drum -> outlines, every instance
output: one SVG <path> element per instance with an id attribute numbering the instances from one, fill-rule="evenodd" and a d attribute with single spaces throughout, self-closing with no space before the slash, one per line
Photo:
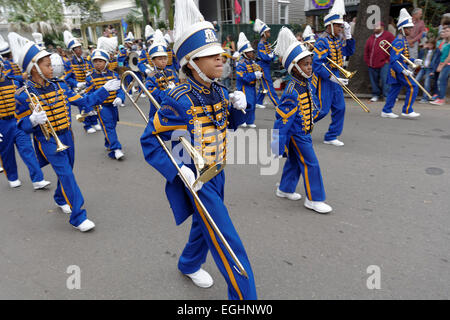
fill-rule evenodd
<path id="1" fill-rule="evenodd" d="M 51 63 L 53 70 L 53 77 L 56 78 L 60 78 L 64 76 L 65 72 L 64 65 L 64 61 L 62 57 L 58 54 L 56 53 L 54 53 L 50 55 Z"/>

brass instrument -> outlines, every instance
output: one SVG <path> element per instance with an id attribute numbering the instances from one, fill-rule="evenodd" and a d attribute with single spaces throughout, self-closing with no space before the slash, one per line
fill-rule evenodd
<path id="1" fill-rule="evenodd" d="M 345 78 L 350 79 L 357 73 L 357 71 L 351 72 L 346 70 L 340 66 L 335 62 L 331 59 L 327 57 L 327 59 L 331 65 L 332 65 L 339 70 L 339 71 Z"/>
<path id="2" fill-rule="evenodd" d="M 139 60 L 139 56 L 137 52 L 133 51 L 129 52 L 127 57 L 126 60 L 128 63 L 128 67 L 124 66 L 122 66 L 118 67 L 118 73 L 120 77 L 125 71 L 126 71 L 130 70 L 136 72 L 140 71 L 139 70 L 138 65 Z"/>
<path id="3" fill-rule="evenodd" d="M 188 181 L 182 172 L 171 152 L 157 133 L 155 136 L 177 170 L 180 177 L 192 195 L 196 204 L 198 204 L 212 228 L 234 261 L 236 270 L 243 276 L 248 278 L 248 275 L 241 263 L 233 251 L 218 227 L 202 202 L 197 193 L 193 188 L 198 181 L 205 183 L 222 171 L 225 166 L 225 162 L 217 163 L 208 167 L 205 161 L 199 152 L 187 141 L 185 137 L 180 137 L 179 139 L 185 149 L 190 155 L 194 161 L 195 166 L 197 170 L 197 179 L 191 187 Z M 149 120 L 137 104 L 137 101 L 143 91 L 157 109 L 161 108 L 158 103 L 133 71 L 126 71 L 121 78 L 121 86 L 125 93 L 147 124 Z M 135 99 L 129 93 L 130 88 L 134 85 L 135 81 L 141 89 L 141 90 Z M 129 74 L 133 79 L 127 87 L 124 80 Z"/>
<path id="4" fill-rule="evenodd" d="M 387 46 L 392 49 L 392 45 L 386 40 L 382 40 L 379 44 L 380 48 L 387 54 L 390 56 L 390 54 L 387 49 L 386 46 Z M 410 79 L 414 81 L 417 85 L 429 98 L 429 99 L 433 99 L 430 93 L 414 78 L 416 77 L 411 76 Z M 407 58 L 402 54 L 400 56 L 410 65 L 412 69 L 415 69 L 419 67 L 419 66 Z M 401 66 L 403 70 L 408 70 L 408 69 L 404 67 L 402 63 L 399 60 L 395 61 Z"/>
<path id="5" fill-rule="evenodd" d="M 263 87 L 262 91 L 262 94 L 267 94 L 268 92 L 268 90 L 264 87 L 263 82 L 263 80 L 264 74 L 262 69 L 261 66 L 260 66 L 254 62 L 253 64 L 257 66 L 256 69 L 256 71 L 260 71 L 263 74 L 261 78 L 258 80 L 259 84 L 259 88 Z"/>
<path id="6" fill-rule="evenodd" d="M 82 109 L 81 113 L 76 115 L 75 117 L 78 122 L 84 122 L 87 116 L 88 118 L 89 114 L 90 113 L 87 113 L 83 110 Z M 97 106 L 99 107 L 95 110 L 97 114 L 98 114 L 98 113 L 102 108 L 102 106 Z"/>
<path id="7" fill-rule="evenodd" d="M 46 123 L 42 124 L 39 125 L 46 140 L 50 140 L 50 137 L 53 136 L 57 146 L 56 152 L 60 152 L 65 150 L 69 148 L 69 147 L 63 144 L 56 133 L 52 125 L 51 124 L 50 120 L 47 119 Z M 28 96 L 30 100 L 30 108 L 33 113 L 35 111 L 38 112 L 44 111 L 37 95 L 29 92 L 26 86 L 24 86 L 24 90 L 25 92 Z"/>
<path id="8" fill-rule="evenodd" d="M 351 96 L 365 112 L 369 113 L 370 111 L 360 99 L 340 80 L 339 79 L 325 64 L 322 64 L 322 65 L 338 82 L 343 89 L 345 91 Z"/>
<path id="9" fill-rule="evenodd" d="M 173 88 L 175 85 L 176 84 L 172 81 L 168 81 L 163 69 L 161 72 L 158 68 L 155 68 L 158 73 L 160 74 L 162 79 L 163 79 L 162 84 L 162 85 L 164 89 L 165 90 L 169 88 Z"/>

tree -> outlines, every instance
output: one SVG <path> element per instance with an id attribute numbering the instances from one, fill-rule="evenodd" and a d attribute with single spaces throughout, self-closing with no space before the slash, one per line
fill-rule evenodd
<path id="1" fill-rule="evenodd" d="M 356 24 L 354 38 L 356 43 L 354 55 L 350 58 L 348 70 L 358 70 L 357 74 L 353 77 L 349 83 L 349 88 L 355 93 L 370 93 L 370 80 L 367 66 L 364 61 L 364 49 L 367 39 L 372 35 L 375 22 L 381 20 L 387 28 L 389 22 L 390 0 L 361 0 L 359 4 Z"/>
<path id="2" fill-rule="evenodd" d="M 101 15 L 100 9 L 96 1 L 94 0 L 64 0 L 65 5 L 68 7 L 74 5 L 75 5 L 80 9 L 81 21 L 86 23 L 88 22 L 97 21 L 101 18 L 102 14 Z"/>

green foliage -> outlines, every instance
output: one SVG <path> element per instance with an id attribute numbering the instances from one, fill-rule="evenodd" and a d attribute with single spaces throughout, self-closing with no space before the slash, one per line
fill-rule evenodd
<path id="1" fill-rule="evenodd" d="M 428 23 L 434 26 L 438 26 L 442 17 L 446 12 L 450 12 L 450 2 L 441 2 L 439 3 L 433 0 L 423 0 L 419 1 L 419 7 L 423 9 L 424 11 L 424 15 L 422 19 L 427 23 Z"/>
<path id="2" fill-rule="evenodd" d="M 9 22 L 30 24 L 37 22 L 46 22 L 57 25 L 63 23 L 63 8 L 60 2 L 53 0 L 24 0 L 18 1 L 0 0 L 0 5 L 6 9 L 9 13 L 7 18 Z"/>
<path id="3" fill-rule="evenodd" d="M 95 0 L 65 0 L 64 2 L 66 6 L 76 5 L 79 7 L 81 16 L 81 22 L 86 23 L 100 20 L 101 16 L 100 8 Z"/>

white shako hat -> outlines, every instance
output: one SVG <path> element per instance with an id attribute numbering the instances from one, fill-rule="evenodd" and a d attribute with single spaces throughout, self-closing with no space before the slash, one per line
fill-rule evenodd
<path id="1" fill-rule="evenodd" d="M 8 41 L 7 43 L 1 35 L 0 36 L 0 55 L 3 55 L 11 52 L 10 45 L 9 47 Z"/>
<path id="2" fill-rule="evenodd" d="M 400 10 L 399 19 L 398 17 L 397 27 L 399 30 L 408 27 L 414 27 L 414 25 L 412 21 L 412 17 L 411 16 L 405 8 L 403 8 Z"/>
<path id="3" fill-rule="evenodd" d="M 105 50 L 109 54 L 114 53 L 116 49 L 118 46 L 118 40 L 117 36 L 111 37 L 107 37 L 101 36 L 103 37 L 98 38 L 97 45 L 97 49 L 101 49 Z"/>
<path id="4" fill-rule="evenodd" d="M 43 36 L 42 33 L 35 32 L 31 34 L 34 39 L 37 46 L 38 45 L 40 48 L 45 49 L 45 44 L 43 40 Z"/>
<path id="5" fill-rule="evenodd" d="M 13 57 L 14 62 L 20 66 L 23 72 L 30 74 L 32 68 L 35 67 L 40 75 L 45 79 L 46 79 L 42 73 L 38 65 L 38 61 L 43 58 L 52 54 L 41 48 L 33 42 L 25 38 L 14 32 L 8 34 L 10 46 Z"/>
<path id="6" fill-rule="evenodd" d="M 282 58 L 282 63 L 284 68 L 291 74 L 292 68 L 295 66 L 300 73 L 306 78 L 310 78 L 298 67 L 297 62 L 302 59 L 308 56 L 312 56 L 314 54 L 309 51 L 298 41 L 294 35 L 291 30 L 286 27 L 282 27 L 279 33 L 277 39 L 277 43 L 274 52 L 277 55 Z"/>
<path id="7" fill-rule="evenodd" d="M 153 28 L 149 25 L 146 25 L 144 34 L 145 36 L 146 42 L 148 42 L 154 39 L 153 38 L 155 32 Z"/>
<path id="8" fill-rule="evenodd" d="M 316 41 L 315 38 L 315 34 L 314 34 L 310 25 L 307 25 L 304 30 L 302 36 L 302 37 L 305 42 L 314 43 Z"/>
<path id="9" fill-rule="evenodd" d="M 264 32 L 270 30 L 270 28 L 264 22 L 257 18 L 254 23 L 253 30 L 258 33 L 259 33 L 260 36 L 262 36 Z"/>
<path id="10" fill-rule="evenodd" d="M 133 43 L 134 39 L 135 40 L 134 36 L 132 32 L 129 32 L 127 36 L 124 40 L 124 43 Z"/>
<path id="11" fill-rule="evenodd" d="M 174 50 L 181 67 L 189 63 L 196 71 L 203 80 L 207 82 L 212 82 L 213 80 L 208 78 L 198 67 L 193 60 L 196 58 L 210 56 L 223 53 L 224 51 L 219 43 L 212 23 L 205 21 L 203 16 L 195 4 L 193 0 L 176 0 L 175 5 L 174 28 L 175 32 L 174 37 L 175 41 L 174 46 Z"/>
<path id="12" fill-rule="evenodd" d="M 254 51 L 253 47 L 251 46 L 250 42 L 247 38 L 243 32 L 242 31 L 239 35 L 237 46 L 239 54 L 242 54 L 247 52 Z"/>
<path id="13" fill-rule="evenodd" d="M 67 47 L 67 48 L 72 49 L 83 45 L 74 37 L 70 31 L 66 30 L 63 34 L 64 38 L 64 42 Z"/>
<path id="14" fill-rule="evenodd" d="M 332 7 L 329 12 L 324 18 L 324 25 L 325 27 L 331 24 L 331 23 L 338 24 L 343 24 L 344 22 L 343 18 L 346 13 L 345 8 L 344 0 L 335 0 L 335 1 Z"/>
<path id="15" fill-rule="evenodd" d="M 153 37 L 153 42 L 149 49 L 148 50 L 149 55 L 151 59 L 155 57 L 163 56 L 167 56 L 167 43 L 161 31 L 162 30 L 157 29 Z"/>

